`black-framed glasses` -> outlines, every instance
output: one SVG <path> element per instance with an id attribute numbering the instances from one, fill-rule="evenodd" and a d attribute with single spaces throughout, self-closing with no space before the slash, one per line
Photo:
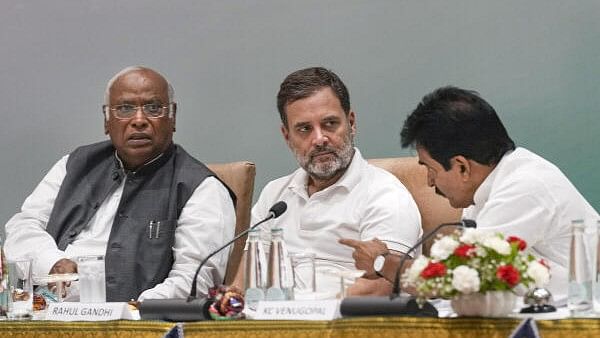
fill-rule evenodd
<path id="1" fill-rule="evenodd" d="M 165 106 L 158 103 L 147 103 L 149 104 L 139 105 L 123 104 L 111 106 L 103 105 L 103 110 L 106 114 L 109 110 L 115 118 L 120 119 L 129 119 L 133 117 L 137 112 L 141 108 L 144 115 L 148 118 L 161 118 L 168 114 L 173 108 L 174 103 L 170 103 Z"/>

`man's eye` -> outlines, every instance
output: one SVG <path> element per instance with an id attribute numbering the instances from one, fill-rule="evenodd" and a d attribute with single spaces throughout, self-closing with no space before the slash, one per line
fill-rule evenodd
<path id="1" fill-rule="evenodd" d="M 296 129 L 300 132 L 306 132 L 310 130 L 311 129 L 307 126 L 301 126 L 303 127 L 299 127 Z"/>
<path id="2" fill-rule="evenodd" d="M 144 109 L 149 113 L 155 113 L 159 112 L 159 111 L 161 107 L 157 104 L 148 104 L 144 106 Z"/>
<path id="3" fill-rule="evenodd" d="M 121 105 L 117 107 L 117 110 L 122 113 L 130 113 L 134 111 L 135 109 L 136 108 L 132 105 Z"/>

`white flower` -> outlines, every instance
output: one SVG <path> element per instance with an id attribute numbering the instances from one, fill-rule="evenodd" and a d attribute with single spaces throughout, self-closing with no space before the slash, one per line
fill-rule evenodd
<path id="1" fill-rule="evenodd" d="M 413 263 L 410 267 L 405 274 L 406 282 L 413 285 L 416 284 L 417 280 L 418 279 L 420 274 L 429 263 L 429 259 L 422 255 L 416 258 L 413 262 Z"/>
<path id="2" fill-rule="evenodd" d="M 542 264 L 537 261 L 533 261 L 528 264 L 527 273 L 534 281 L 536 287 L 542 287 L 548 283 L 550 278 L 550 274 L 548 268 Z"/>
<path id="3" fill-rule="evenodd" d="M 499 237 L 494 235 L 495 236 L 487 236 L 487 237 L 483 239 L 482 244 L 484 246 L 492 249 L 498 253 L 502 255 L 506 255 L 510 254 L 511 250 L 510 244 L 505 240 Z"/>
<path id="4" fill-rule="evenodd" d="M 452 286 L 458 291 L 464 294 L 469 294 L 474 292 L 478 292 L 480 287 L 480 281 L 478 272 L 474 269 L 470 268 L 467 266 L 461 265 L 454 269 L 453 273 L 452 282 Z"/>
<path id="5" fill-rule="evenodd" d="M 465 228 L 460 236 L 459 240 L 463 243 L 469 244 L 482 243 L 484 239 L 493 235 L 490 231 L 486 230 L 470 228 Z"/>
<path id="6" fill-rule="evenodd" d="M 468 244 L 474 244 L 482 241 L 480 240 L 484 237 L 485 233 L 479 229 L 471 228 L 467 228 L 465 229 L 464 229 L 459 239 L 462 242 Z"/>
<path id="7" fill-rule="evenodd" d="M 431 246 L 430 253 L 433 258 L 439 260 L 443 260 L 449 257 L 459 245 L 460 243 L 449 236 L 445 236 L 438 240 Z"/>
<path id="8" fill-rule="evenodd" d="M 475 250 L 477 258 L 478 257 L 479 257 L 483 258 L 487 256 L 487 251 L 482 247 L 478 245 L 477 245 Z"/>

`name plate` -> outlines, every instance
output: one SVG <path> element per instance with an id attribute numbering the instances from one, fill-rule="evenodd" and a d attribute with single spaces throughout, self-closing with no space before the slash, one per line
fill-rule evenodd
<path id="1" fill-rule="evenodd" d="M 130 311 L 127 303 L 123 302 L 93 303 L 64 302 L 60 303 L 50 303 L 46 313 L 45 320 L 64 321 L 107 321 L 112 320 L 127 319 L 131 320 L 135 319 Z"/>
<path id="2" fill-rule="evenodd" d="M 253 315 L 253 319 L 260 320 L 332 320 L 341 317 L 339 310 L 339 300 L 307 300 L 285 301 L 260 301 L 255 314 Z"/>

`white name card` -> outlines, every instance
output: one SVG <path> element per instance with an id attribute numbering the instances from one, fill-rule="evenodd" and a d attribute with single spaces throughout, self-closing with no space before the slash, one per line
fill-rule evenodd
<path id="1" fill-rule="evenodd" d="M 253 315 L 253 319 L 260 320 L 332 320 L 341 317 L 339 310 L 339 300 L 307 300 L 285 301 L 260 301 L 255 314 Z"/>
<path id="2" fill-rule="evenodd" d="M 45 320 L 64 321 L 104 321 L 124 319 L 134 320 L 134 318 L 128 307 L 127 303 L 123 302 L 93 303 L 63 302 L 61 303 L 50 303 L 46 313 Z"/>

